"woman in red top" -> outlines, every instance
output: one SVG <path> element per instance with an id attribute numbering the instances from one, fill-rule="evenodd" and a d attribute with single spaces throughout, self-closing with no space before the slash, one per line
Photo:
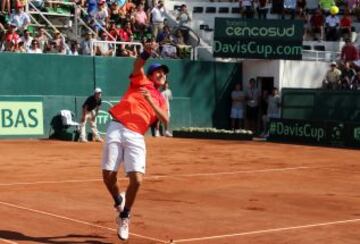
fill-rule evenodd
<path id="1" fill-rule="evenodd" d="M 166 101 L 159 91 L 158 88 L 165 83 L 167 74 L 169 70 L 167 66 L 156 63 L 151 65 L 145 75 L 143 67 L 153 50 L 157 48 L 157 44 L 154 42 L 145 44 L 144 51 L 135 61 L 132 73 L 130 76 L 130 86 L 118 104 L 111 108 L 109 111 L 113 119 L 108 126 L 106 137 L 106 143 L 104 147 L 102 166 L 103 172 L 103 180 L 115 203 L 115 208 L 119 211 L 118 224 L 118 235 L 120 239 L 127 240 L 129 235 L 129 229 L 130 211 L 134 202 L 145 172 L 145 159 L 146 151 L 145 147 L 144 136 L 150 125 L 159 120 L 164 123 L 169 123 L 168 110 Z M 117 174 L 120 164 L 123 164 L 126 174 L 129 178 L 129 184 L 126 191 L 126 202 L 125 195 L 120 193 L 117 183 Z"/>
<path id="2" fill-rule="evenodd" d="M 348 10 L 345 10 L 343 17 L 340 20 L 340 33 L 343 38 L 343 39 L 350 38 L 351 38 L 351 34 L 352 20 Z"/>

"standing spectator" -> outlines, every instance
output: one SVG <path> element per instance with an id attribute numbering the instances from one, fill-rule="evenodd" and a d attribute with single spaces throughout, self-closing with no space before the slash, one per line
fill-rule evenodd
<path id="1" fill-rule="evenodd" d="M 337 15 L 335 14 L 330 14 L 330 15 L 326 17 L 325 24 L 326 40 L 329 41 L 338 41 L 338 34 L 339 30 L 338 29 L 340 21 Z"/>
<path id="2" fill-rule="evenodd" d="M 342 47 L 341 52 L 341 60 L 343 64 L 350 61 L 351 62 L 355 61 L 359 59 L 358 49 L 354 46 L 350 39 L 346 39 L 345 41 L 345 45 Z"/>
<path id="3" fill-rule="evenodd" d="M 325 19 L 321 12 L 321 9 L 316 9 L 315 13 L 310 17 L 310 34 L 312 34 L 314 41 L 323 40 L 324 36 L 324 27 Z"/>
<path id="4" fill-rule="evenodd" d="M 350 15 L 349 14 L 349 10 L 346 9 L 343 16 L 341 17 L 340 22 L 340 34 L 343 39 L 351 39 L 352 29 L 352 20 Z"/>
<path id="5" fill-rule="evenodd" d="M 267 137 L 269 132 L 268 129 L 268 124 L 272 118 L 275 119 L 280 118 L 281 114 L 280 107 L 281 109 L 281 99 L 277 88 L 275 86 L 272 90 L 270 95 L 268 96 L 267 97 L 267 102 L 268 106 L 267 108 L 266 115 L 263 116 L 263 123 L 264 131 L 262 134 L 263 137 Z"/>
<path id="6" fill-rule="evenodd" d="M 149 26 L 149 22 L 148 17 L 145 11 L 144 10 L 144 6 L 143 4 L 139 4 L 136 9 L 135 16 L 135 27 L 138 32 L 140 32 L 141 36 L 143 35 L 146 30 L 147 30 Z"/>
<path id="7" fill-rule="evenodd" d="M 285 14 L 289 14 L 291 19 L 295 19 L 296 10 L 296 6 L 297 2 L 296 0 L 284 0 L 284 6 L 282 15 L 282 19 L 285 19 Z"/>
<path id="8" fill-rule="evenodd" d="M 242 11 L 243 18 L 245 18 L 250 19 L 254 17 L 254 0 L 239 0 L 239 6 Z"/>
<path id="9" fill-rule="evenodd" d="M 9 16 L 11 13 L 11 1 L 9 0 L 1 0 L 1 12 L 3 13 L 7 13 Z M 7 11 L 5 10 L 6 8 L 7 10 Z"/>
<path id="10" fill-rule="evenodd" d="M 185 4 L 182 4 L 180 8 L 179 13 L 177 15 L 176 20 L 178 21 L 178 25 L 180 26 L 184 26 L 185 25 L 191 21 L 191 18 L 188 12 L 187 7 Z"/>
<path id="11" fill-rule="evenodd" d="M 166 103 L 168 107 L 168 121 L 164 123 L 163 124 L 165 131 L 163 135 L 166 137 L 172 137 L 172 135 L 170 131 L 169 132 L 170 116 L 170 101 L 173 99 L 172 92 L 169 88 L 169 86 L 168 81 L 166 81 L 160 90 L 162 95 L 165 99 Z M 160 125 L 161 123 L 158 119 L 158 121 L 156 124 L 155 133 L 155 137 L 159 137 L 160 135 Z"/>
<path id="12" fill-rule="evenodd" d="M 98 114 L 102 101 L 101 99 L 102 91 L 100 88 L 96 88 L 93 95 L 89 96 L 84 103 L 82 107 L 82 115 L 80 125 L 80 136 L 79 138 L 80 142 L 88 142 L 87 138 L 86 137 L 86 124 L 88 120 L 90 122 L 90 126 L 92 131 L 94 140 L 98 142 L 103 142 L 103 140 L 99 134 L 96 124 L 96 117 Z"/>
<path id="13" fill-rule="evenodd" d="M 260 93 L 259 89 L 257 88 L 256 87 L 256 83 L 255 79 L 251 78 L 249 82 L 249 87 L 246 91 L 245 93 L 245 97 L 247 102 L 246 112 L 247 122 L 248 129 L 253 131 L 255 134 L 257 131 L 257 127 L 259 111 Z"/>
<path id="14" fill-rule="evenodd" d="M 170 114 L 171 116 L 170 109 L 170 102 L 173 98 L 172 91 L 170 90 L 168 81 L 166 81 L 163 86 L 162 89 L 163 89 L 161 93 L 164 97 L 167 105 L 168 107 L 168 121 L 164 123 L 165 132 L 165 136 L 168 137 L 172 137 L 172 135 L 169 130 L 170 120 Z"/>
<path id="15" fill-rule="evenodd" d="M 297 0 L 296 3 L 296 9 L 298 16 L 302 16 L 302 15 L 306 14 L 306 10 L 307 2 L 306 0 Z"/>
<path id="16" fill-rule="evenodd" d="M 269 7 L 268 4 L 268 0 L 258 0 L 258 8 L 257 6 L 258 18 L 261 19 L 267 19 L 267 15 Z"/>
<path id="17" fill-rule="evenodd" d="M 234 131 L 241 128 L 244 128 L 244 109 L 245 95 L 243 91 L 242 92 L 242 87 L 240 83 L 236 83 L 234 89 L 231 93 L 232 104 L 231 109 L 230 117 L 231 121 L 231 129 Z"/>
<path id="18" fill-rule="evenodd" d="M 93 23 L 93 27 L 96 31 L 98 34 L 99 30 L 107 29 L 106 28 L 109 21 L 109 15 L 107 7 L 106 2 L 105 0 L 99 0 L 98 5 L 98 9 L 94 17 L 96 21 L 96 22 Z"/>
<path id="19" fill-rule="evenodd" d="M 151 11 L 151 16 L 152 30 L 152 34 L 155 39 L 157 37 L 159 32 L 163 29 L 164 25 L 165 15 L 165 10 L 164 5 L 162 0 L 158 2 L 158 3 Z"/>
<path id="20" fill-rule="evenodd" d="M 31 22 L 30 20 L 30 16 L 26 13 L 24 11 L 24 6 L 19 3 L 16 5 L 16 9 L 15 13 L 10 16 L 10 18 L 9 22 L 15 24 L 18 30 L 18 31 L 23 32 L 28 26 Z"/>
<path id="21" fill-rule="evenodd" d="M 342 69 L 341 74 L 341 78 L 340 89 L 342 89 L 346 90 L 350 89 L 352 82 L 356 74 L 356 73 L 352 67 L 350 62 L 345 62 L 344 68 Z"/>
<path id="22" fill-rule="evenodd" d="M 341 76 L 341 72 L 338 68 L 337 70 L 337 65 L 335 61 L 334 61 L 332 62 L 331 63 L 330 68 L 327 72 L 323 81 L 323 83 L 322 87 L 326 89 L 329 89 L 336 90 L 340 82 Z"/>

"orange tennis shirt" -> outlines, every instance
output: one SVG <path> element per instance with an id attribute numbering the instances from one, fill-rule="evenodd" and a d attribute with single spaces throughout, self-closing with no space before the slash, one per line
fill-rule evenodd
<path id="1" fill-rule="evenodd" d="M 121 123 L 127 128 L 133 131 L 137 132 L 141 134 L 145 134 L 148 129 L 157 119 L 156 113 L 150 105 L 145 99 L 140 90 L 140 88 L 144 88 L 149 91 L 153 100 L 155 104 L 159 106 L 162 110 L 167 111 L 168 109 L 165 99 L 159 91 L 155 88 L 154 83 L 147 78 L 144 74 L 134 76 L 130 75 L 130 86 L 124 95 L 121 99 L 119 103 L 112 107 L 109 112 L 113 118 L 117 121 Z"/>

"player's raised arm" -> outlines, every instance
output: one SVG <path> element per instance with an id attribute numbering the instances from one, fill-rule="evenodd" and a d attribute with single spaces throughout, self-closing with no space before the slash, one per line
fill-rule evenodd
<path id="1" fill-rule="evenodd" d="M 145 43 L 144 48 L 144 50 L 135 61 L 134 64 L 132 75 L 135 76 L 139 75 L 144 74 L 144 70 L 143 68 L 148 58 L 152 57 L 151 56 L 152 51 L 156 49 L 158 45 L 156 42 L 152 41 L 153 42 Z"/>

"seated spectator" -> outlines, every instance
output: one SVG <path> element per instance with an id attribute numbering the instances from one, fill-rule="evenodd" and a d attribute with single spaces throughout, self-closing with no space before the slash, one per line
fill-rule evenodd
<path id="1" fill-rule="evenodd" d="M 322 87 L 326 89 L 330 89 L 333 90 L 337 89 L 340 83 L 341 77 L 341 72 L 338 68 L 337 70 L 337 65 L 335 61 L 334 61 L 332 62 L 331 63 L 330 68 L 327 72 L 323 81 Z"/>
<path id="2" fill-rule="evenodd" d="M 338 88 L 346 90 L 350 89 L 352 81 L 354 78 L 356 74 L 354 69 L 352 69 L 351 64 L 350 62 L 346 62 L 344 67 L 341 72 L 341 80 L 340 87 Z"/>
<path id="3" fill-rule="evenodd" d="M 35 39 L 32 42 L 31 46 L 28 50 L 27 48 L 27 53 L 34 54 L 40 54 L 44 52 L 40 49 L 39 41 Z"/>
<path id="4" fill-rule="evenodd" d="M 18 31 L 23 32 L 28 26 L 31 22 L 30 17 L 27 13 L 24 12 L 24 6 L 20 4 L 17 4 L 15 13 L 10 16 L 10 18 L 9 22 L 15 24 L 18 30 Z"/>
<path id="5" fill-rule="evenodd" d="M 313 37 L 313 40 L 317 41 L 319 40 L 323 40 L 324 34 L 324 29 L 325 19 L 323 15 L 322 14 L 320 9 L 316 9 L 315 13 L 310 17 L 310 33 Z"/>
<path id="6" fill-rule="evenodd" d="M 24 45 L 24 42 L 22 41 L 20 41 L 16 47 L 15 51 L 13 52 L 18 53 L 26 53 L 26 49 Z"/>
<path id="7" fill-rule="evenodd" d="M 62 35 L 61 37 L 61 33 L 59 31 L 55 31 L 54 36 L 52 42 L 54 42 L 56 46 L 57 50 L 59 48 L 64 41 Z"/>
<path id="8" fill-rule="evenodd" d="M 84 39 L 84 40 L 81 41 L 80 46 L 81 54 L 84 55 L 91 55 L 92 53 L 91 47 L 93 40 L 93 35 L 91 31 L 89 31 L 86 35 Z"/>
<path id="9" fill-rule="evenodd" d="M 10 47 L 15 47 L 21 40 L 19 34 L 17 34 L 16 30 L 16 26 L 14 23 L 10 23 L 8 27 L 8 29 L 5 35 L 5 42 L 4 46 L 5 50 L 10 50 Z"/>
<path id="10" fill-rule="evenodd" d="M 350 39 L 346 39 L 345 41 L 345 45 L 342 47 L 341 52 L 341 57 L 340 57 L 343 64 L 344 64 L 347 62 L 351 62 L 355 61 L 359 59 L 359 53 L 358 49 L 354 46 Z"/>
<path id="11" fill-rule="evenodd" d="M 70 49 L 69 49 L 67 54 L 71 56 L 77 56 L 79 55 L 78 50 L 78 43 L 75 41 L 71 43 Z"/>
<path id="12" fill-rule="evenodd" d="M 98 9 L 98 4 L 97 0 L 87 0 L 87 12 L 89 16 L 88 17 L 88 22 L 95 17 L 96 14 Z"/>
<path id="13" fill-rule="evenodd" d="M 329 41 L 338 41 L 338 33 L 339 21 L 340 23 L 338 16 L 337 16 L 334 14 L 330 14 L 330 15 L 326 17 L 325 24 L 326 40 Z"/>
<path id="14" fill-rule="evenodd" d="M 170 27 L 167 25 L 166 24 L 163 28 L 163 29 L 158 35 L 156 39 L 156 42 L 161 43 L 165 41 L 166 42 L 170 42 L 171 40 L 171 34 Z"/>
<path id="15" fill-rule="evenodd" d="M 130 45 L 125 44 L 127 45 L 121 45 L 121 49 L 120 56 L 129 57 L 137 57 L 139 52 L 138 51 L 137 47 L 134 45 L 128 44 Z M 134 38 L 133 34 L 130 34 L 129 38 L 130 36 L 129 42 L 133 42 L 134 41 L 133 37 Z"/>
<path id="16" fill-rule="evenodd" d="M 52 41 L 49 41 L 43 50 L 44 53 L 53 54 L 58 54 L 59 52 L 59 50 L 57 46 L 56 42 Z"/>
<path id="17" fill-rule="evenodd" d="M 325 15 L 328 15 L 331 7 L 334 6 L 335 6 L 335 1 L 333 0 L 319 0 L 319 5 L 321 9 Z"/>
<path id="18" fill-rule="evenodd" d="M 126 22 L 123 26 L 124 27 L 120 28 L 119 33 L 120 41 L 127 42 L 131 41 L 130 40 L 130 36 L 134 33 L 132 31 L 131 24 L 130 22 Z"/>
<path id="19" fill-rule="evenodd" d="M 31 48 L 30 47 L 33 39 L 30 32 L 28 30 L 24 30 L 24 33 L 22 37 L 21 38 L 21 42 L 22 40 L 24 47 L 25 45 L 25 49 Z"/>
<path id="20" fill-rule="evenodd" d="M 36 38 L 39 42 L 40 45 L 40 49 L 44 50 L 45 46 L 47 45 L 49 40 L 47 35 L 46 35 L 44 27 L 39 27 L 39 28 Z"/>
<path id="21" fill-rule="evenodd" d="M 110 21 L 110 26 L 108 30 L 108 31 L 110 35 L 109 37 L 108 35 L 108 40 L 111 41 L 116 41 L 120 39 L 119 32 L 120 29 L 117 27 L 114 21 Z"/>
<path id="22" fill-rule="evenodd" d="M 102 43 L 97 43 L 95 49 L 95 51 L 96 55 L 101 56 L 113 56 L 114 49 L 113 49 L 112 45 L 106 42 Z M 103 32 L 101 34 L 101 41 L 107 41 L 107 33 Z"/>
<path id="23" fill-rule="evenodd" d="M 168 42 L 163 42 L 161 45 L 161 49 L 160 56 L 163 58 L 169 58 L 174 59 L 178 58 L 177 53 L 177 47 Z"/>
<path id="24" fill-rule="evenodd" d="M 348 10 L 345 10 L 344 15 L 341 17 L 340 22 L 340 34 L 343 39 L 347 39 L 347 38 L 351 39 L 352 27 L 352 20 Z"/>

